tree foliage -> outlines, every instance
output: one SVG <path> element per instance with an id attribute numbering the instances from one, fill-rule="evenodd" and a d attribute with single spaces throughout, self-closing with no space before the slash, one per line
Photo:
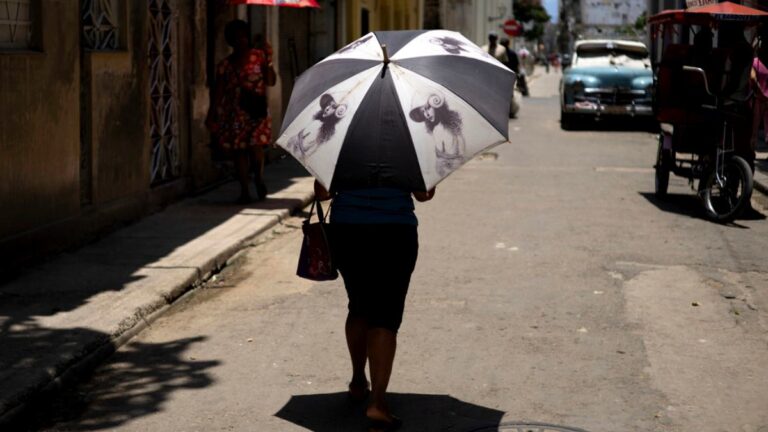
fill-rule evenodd
<path id="1" fill-rule="evenodd" d="M 516 20 L 522 23 L 533 23 L 533 27 L 529 30 L 524 31 L 523 36 L 529 41 L 539 40 L 544 33 L 544 25 L 552 19 L 538 0 L 516 0 L 513 7 L 514 15 Z"/>

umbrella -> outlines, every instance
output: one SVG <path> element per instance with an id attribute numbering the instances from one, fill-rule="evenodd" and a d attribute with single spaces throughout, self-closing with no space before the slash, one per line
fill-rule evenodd
<path id="1" fill-rule="evenodd" d="M 674 10 L 667 10 L 660 13 L 649 18 L 649 24 L 676 23 L 699 24 L 697 25 L 708 24 L 714 21 L 731 21 L 748 23 L 756 23 L 760 21 L 768 21 L 768 13 L 760 10 L 726 1 L 726 2 L 713 4 L 686 9 Z"/>
<path id="2" fill-rule="evenodd" d="M 259 5 L 276 6 L 299 7 L 303 7 L 320 8 L 320 7 L 316 0 L 228 0 L 228 3 L 233 5 L 238 4 L 246 4 Z"/>
<path id="3" fill-rule="evenodd" d="M 375 187 L 391 187 L 414 191 L 428 191 L 457 168 L 488 147 L 505 142 L 508 138 L 508 112 L 515 76 L 509 69 L 458 33 L 444 30 L 426 31 L 387 31 L 370 33 L 344 47 L 303 73 L 295 84 L 277 143 L 295 157 L 329 190 Z"/>

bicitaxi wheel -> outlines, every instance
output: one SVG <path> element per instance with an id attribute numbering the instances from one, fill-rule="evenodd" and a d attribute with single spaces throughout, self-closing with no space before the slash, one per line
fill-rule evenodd
<path id="1" fill-rule="evenodd" d="M 749 205 L 753 188 L 753 178 L 751 169 L 746 161 L 738 156 L 731 156 L 725 160 L 722 169 L 722 173 L 718 179 L 716 169 L 712 169 L 699 183 L 699 194 L 703 202 L 707 216 L 714 221 L 724 223 L 732 221 L 742 213 Z"/>

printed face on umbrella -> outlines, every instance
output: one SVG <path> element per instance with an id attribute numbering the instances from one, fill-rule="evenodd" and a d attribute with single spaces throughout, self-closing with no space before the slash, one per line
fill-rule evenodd
<path id="1" fill-rule="evenodd" d="M 332 95 L 325 93 L 320 98 L 319 103 L 320 109 L 314 112 L 312 116 L 312 121 L 307 127 L 303 128 L 290 139 L 288 150 L 296 157 L 301 160 L 311 155 L 317 151 L 320 146 L 332 139 L 336 132 L 336 125 L 345 117 L 347 110 L 347 104 L 338 104 Z"/>
<path id="2" fill-rule="evenodd" d="M 464 162 L 466 142 L 463 132 L 462 115 L 457 111 L 449 108 L 445 95 L 434 89 L 423 104 L 419 105 L 421 98 L 417 95 L 414 99 L 416 106 L 411 109 L 409 116 L 413 121 L 424 124 L 434 146 L 435 156 L 435 167 L 437 172 L 444 175 L 455 169 Z"/>
<path id="3" fill-rule="evenodd" d="M 413 121 L 426 124 L 428 130 L 431 131 L 439 124 L 455 129 L 457 133 L 461 133 L 461 115 L 456 111 L 452 111 L 445 102 L 445 96 L 436 91 L 430 95 L 423 104 L 411 109 L 410 116 Z"/>
<path id="4" fill-rule="evenodd" d="M 439 46 L 447 52 L 451 54 L 458 55 L 463 51 L 468 52 L 464 47 L 465 45 L 462 41 L 448 36 L 441 37 L 435 37 L 430 39 L 429 42 Z"/>
<path id="5" fill-rule="evenodd" d="M 325 94 L 321 96 L 320 105 L 322 109 L 321 112 L 323 118 L 328 118 L 332 116 L 336 119 L 342 119 L 346 113 L 346 104 L 338 104 L 330 94 Z"/>

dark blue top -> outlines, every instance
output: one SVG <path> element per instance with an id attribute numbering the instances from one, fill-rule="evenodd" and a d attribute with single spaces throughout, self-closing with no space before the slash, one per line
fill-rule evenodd
<path id="1" fill-rule="evenodd" d="M 340 191 L 334 196 L 330 218 L 332 223 L 349 224 L 400 224 L 417 225 L 418 221 L 414 213 L 415 207 L 410 193 L 398 189 L 388 188 L 374 188 L 345 191 Z"/>

